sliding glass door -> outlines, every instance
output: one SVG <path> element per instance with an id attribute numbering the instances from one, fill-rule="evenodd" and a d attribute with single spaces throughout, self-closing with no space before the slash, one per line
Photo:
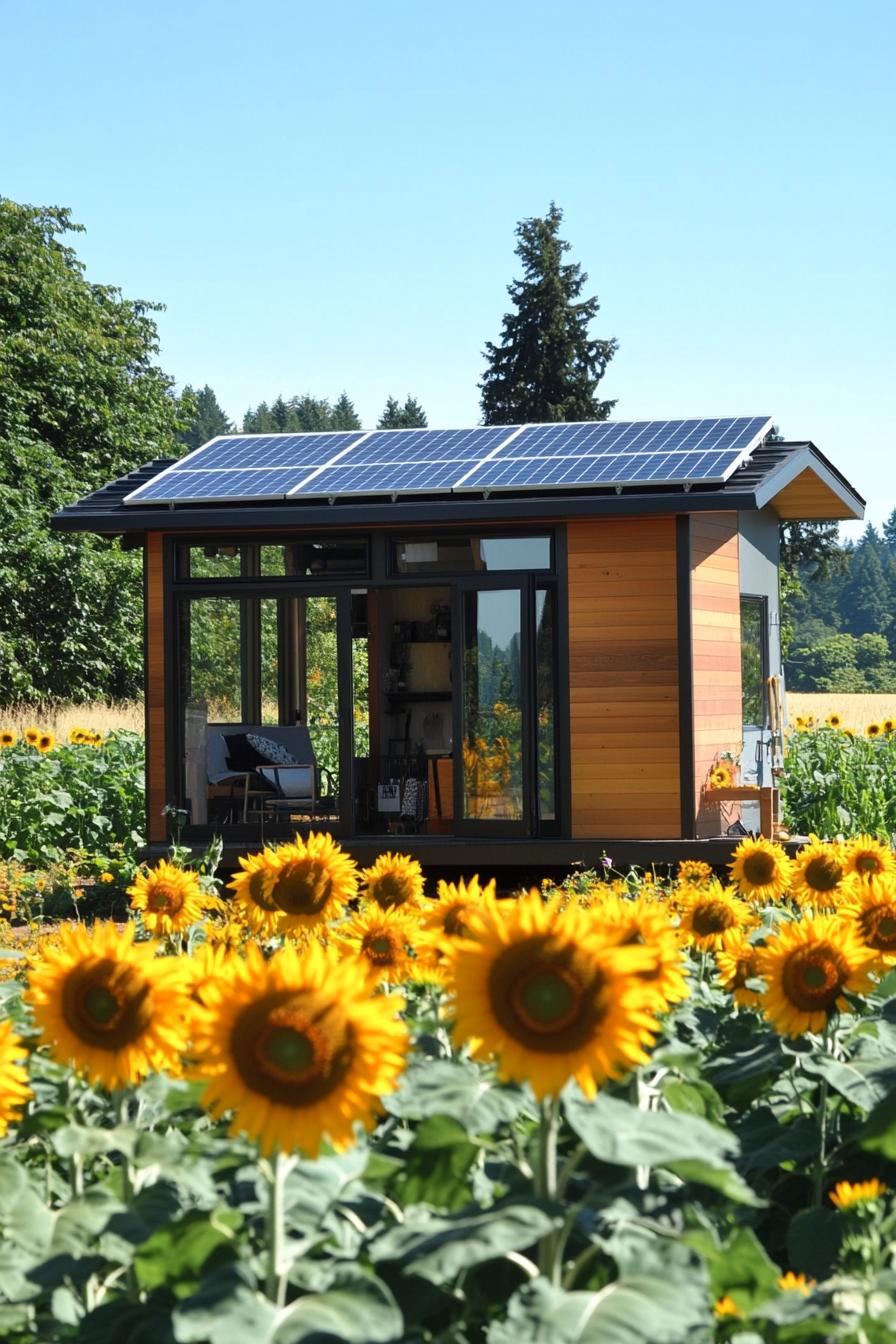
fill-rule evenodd
<path id="1" fill-rule="evenodd" d="M 554 589 L 524 580 L 487 587 L 480 583 L 458 585 L 457 641 L 455 678 L 461 692 L 455 703 L 456 739 L 461 745 L 455 761 L 455 793 L 461 804 L 456 810 L 456 830 L 461 834 L 532 835 L 551 826 L 556 818 L 554 745 L 555 698 Z"/>

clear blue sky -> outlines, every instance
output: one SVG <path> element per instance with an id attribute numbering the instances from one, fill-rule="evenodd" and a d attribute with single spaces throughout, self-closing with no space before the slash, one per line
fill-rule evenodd
<path id="1" fill-rule="evenodd" d="M 388 394 L 418 396 L 435 426 L 477 423 L 483 342 L 498 335 L 509 280 L 516 274 L 513 225 L 555 199 L 565 212 L 564 231 L 602 304 L 594 334 L 617 337 L 621 347 L 601 386 L 621 418 L 773 413 L 787 436 L 809 436 L 852 478 L 878 523 L 896 503 L 892 402 L 896 367 L 895 4 L 890 0 L 794 0 L 741 4 L 495 0 L 451 3 L 156 0 L 150 5 L 108 0 L 0 0 L 3 64 L 0 104 L 0 191 L 18 201 L 67 205 L 89 232 L 75 242 L 92 278 L 168 305 L 159 320 L 163 366 L 182 384 L 211 384 L 231 416 L 279 393 L 351 394 L 366 425 L 374 422 Z"/>

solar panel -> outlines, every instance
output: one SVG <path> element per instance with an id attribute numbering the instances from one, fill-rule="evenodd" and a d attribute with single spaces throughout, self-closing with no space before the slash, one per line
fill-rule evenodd
<path id="1" fill-rule="evenodd" d="M 164 504 L 272 499 L 487 490 L 723 482 L 770 430 L 773 422 L 767 416 L 701 420 L 563 423 L 447 430 L 426 429 L 318 432 L 301 434 L 223 435 L 194 451 L 124 498 L 124 504 Z"/>
<path id="2" fill-rule="evenodd" d="M 291 497 L 326 496 L 341 496 L 402 493 L 422 493 L 448 489 L 469 470 L 470 461 L 443 461 L 435 462 L 350 464 L 328 467 L 310 476 L 291 492 Z"/>
<path id="3" fill-rule="evenodd" d="M 342 458 L 339 464 L 385 463 L 406 462 L 411 463 L 443 461 L 475 461 L 483 458 L 514 433 L 515 426 L 495 426 L 461 430 L 438 430 L 418 429 L 403 431 L 374 431 Z"/>
<path id="4" fill-rule="evenodd" d="M 722 480 L 738 463 L 741 453 L 730 450 L 726 452 L 661 453 L 636 455 L 618 454 L 602 456 L 562 456 L 531 458 L 494 458 L 477 466 L 454 489 L 469 491 L 495 489 L 644 485 L 652 483 L 681 484 Z"/>
<path id="5" fill-rule="evenodd" d="M 126 501 L 166 503 L 211 502 L 230 500 L 255 500 L 284 497 L 296 483 L 298 474 L 295 467 L 266 470 L 262 469 L 181 471 L 166 477 L 162 474 L 135 492 Z"/>

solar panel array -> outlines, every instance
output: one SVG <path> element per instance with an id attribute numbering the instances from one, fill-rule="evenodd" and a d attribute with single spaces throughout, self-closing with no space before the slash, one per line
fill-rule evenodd
<path id="1" fill-rule="evenodd" d="M 125 504 L 175 504 L 413 494 L 451 491 L 473 492 L 724 483 L 766 436 L 774 423 L 769 416 L 675 421 L 597 422 L 483 427 L 461 430 L 421 429 L 220 436 L 175 463 L 124 498 Z"/>

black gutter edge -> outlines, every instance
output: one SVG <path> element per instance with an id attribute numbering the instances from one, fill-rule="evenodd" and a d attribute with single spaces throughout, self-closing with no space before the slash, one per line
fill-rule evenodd
<path id="1" fill-rule="evenodd" d="M 683 512 L 759 510 L 756 489 L 741 491 L 684 492 L 673 495 L 638 495 L 531 497 L 506 500 L 495 494 L 484 500 L 458 501 L 436 497 L 423 502 L 397 502 L 344 505 L 255 507 L 153 510 L 117 509 L 106 513 L 79 511 L 77 507 L 60 511 L 50 519 L 52 529 L 73 532 L 84 531 L 118 537 L 133 532 L 227 531 L 231 530 L 355 528 L 377 525 L 393 528 L 418 524 L 517 521 L 600 517 L 677 515 Z"/>
<path id="2" fill-rule="evenodd" d="M 682 839 L 690 840 L 696 838 L 696 789 L 694 721 L 693 639 L 692 634 L 691 543 L 690 516 L 679 514 L 676 518 L 675 548 L 676 552 L 676 587 L 679 723 L 680 834 Z"/>

